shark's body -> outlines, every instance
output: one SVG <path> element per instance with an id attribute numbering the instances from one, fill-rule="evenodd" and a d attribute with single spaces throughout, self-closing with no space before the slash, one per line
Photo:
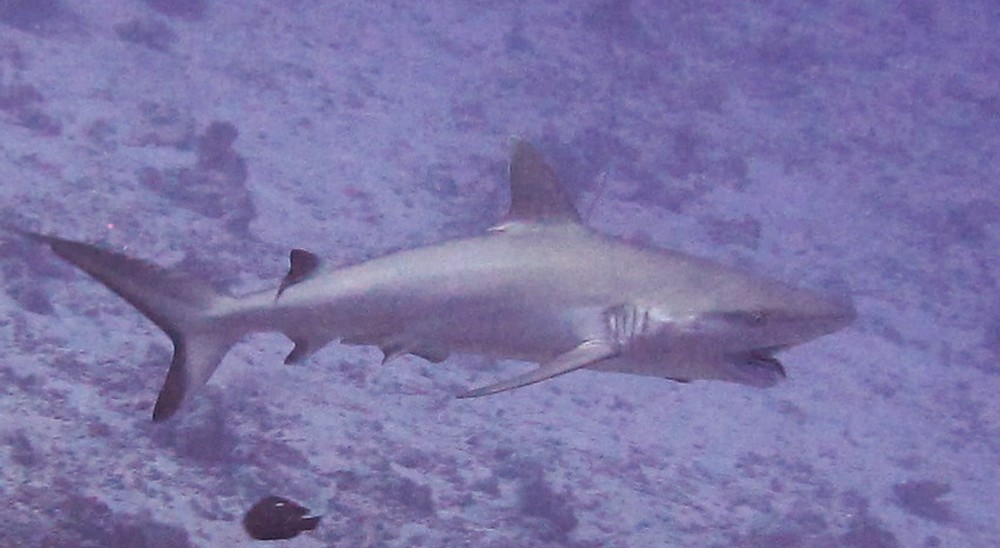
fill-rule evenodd
<path id="1" fill-rule="evenodd" d="M 519 387 L 581 368 L 669 378 L 675 380 L 713 379 L 769 387 L 785 376 L 773 352 L 842 328 L 855 317 L 850 302 L 752 276 L 681 253 L 635 246 L 594 232 L 583 225 L 552 172 L 529 144 L 516 143 L 511 163 L 511 207 L 505 222 L 483 235 L 394 253 L 346 268 L 326 270 L 311 253 L 293 250 L 290 270 L 278 289 L 237 297 L 222 296 L 204 284 L 176 272 L 86 244 L 35 234 L 26 235 L 49 244 L 55 252 L 96 278 L 141 310 L 173 339 L 175 355 L 154 411 L 154 421 L 172 416 L 186 396 L 206 382 L 232 344 L 251 332 L 277 331 L 285 334 L 296 344 L 285 363 L 299 361 L 335 339 L 350 344 L 379 345 L 387 360 L 408 353 L 438 362 L 453 352 L 468 352 L 540 363 L 539 367 L 523 375 L 464 394 L 468 398 Z"/>

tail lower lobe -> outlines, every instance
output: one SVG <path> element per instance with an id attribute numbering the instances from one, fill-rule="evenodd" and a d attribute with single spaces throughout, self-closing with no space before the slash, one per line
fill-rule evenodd
<path id="1" fill-rule="evenodd" d="M 221 321 L 208 314 L 217 300 L 229 298 L 205 283 L 179 272 L 92 245 L 40 234 L 19 231 L 24 237 L 46 244 L 58 255 L 82 270 L 133 305 L 168 335 L 174 346 L 173 358 L 164 383 L 154 407 L 153 421 L 162 421 L 174 415 L 188 396 L 206 383 L 238 336 L 227 332 Z"/>

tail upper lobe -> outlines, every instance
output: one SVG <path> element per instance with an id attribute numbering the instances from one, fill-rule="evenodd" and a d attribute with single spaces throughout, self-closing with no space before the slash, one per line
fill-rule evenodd
<path id="1" fill-rule="evenodd" d="M 222 322 L 208 313 L 219 300 L 228 298 L 204 282 L 163 267 L 87 244 L 19 230 L 25 237 L 46 244 L 58 255 L 99 281 L 134 306 L 168 335 L 174 346 L 173 359 L 153 411 L 153 421 L 166 420 L 177 411 L 186 397 L 206 383 L 239 335 L 227 332 Z"/>

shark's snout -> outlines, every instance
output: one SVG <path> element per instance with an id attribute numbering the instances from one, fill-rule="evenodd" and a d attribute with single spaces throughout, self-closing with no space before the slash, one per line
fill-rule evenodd
<path id="1" fill-rule="evenodd" d="M 811 318 L 819 332 L 814 336 L 819 336 L 836 331 L 852 323 L 857 318 L 857 312 L 852 299 L 845 296 L 818 296 L 819 303 L 804 312 L 807 319 Z"/>
<path id="2" fill-rule="evenodd" d="M 750 302 L 736 303 L 729 308 L 722 308 L 701 314 L 694 326 L 699 330 L 712 336 L 715 341 L 728 341 L 728 348 L 733 351 L 750 351 L 791 347 L 836 331 L 850 324 L 857 316 L 853 303 L 848 297 L 831 296 L 809 290 L 779 286 L 769 294 L 763 294 L 768 298 Z"/>
<path id="3" fill-rule="evenodd" d="M 786 378 L 785 368 L 773 353 L 836 331 L 850 324 L 857 316 L 853 302 L 847 297 L 831 297 L 804 290 L 794 294 L 794 298 L 784 301 L 784 307 L 762 310 L 728 312 L 711 314 L 711 324 L 716 330 L 729 330 L 728 340 L 735 351 L 722 360 L 720 378 L 741 384 L 762 388 L 774 386 Z"/>

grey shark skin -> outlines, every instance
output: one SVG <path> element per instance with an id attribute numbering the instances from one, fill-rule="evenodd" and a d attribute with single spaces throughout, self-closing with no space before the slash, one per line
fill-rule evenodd
<path id="1" fill-rule="evenodd" d="M 175 354 L 153 412 L 155 422 L 169 418 L 193 392 L 206 383 L 232 344 L 251 332 L 282 332 L 295 344 L 285 363 L 298 362 L 335 339 L 347 344 L 379 345 L 387 361 L 408 353 L 439 363 L 453 352 L 469 352 L 542 364 L 522 375 L 465 393 L 460 397 L 475 397 L 520 387 L 583 368 L 668 378 L 677 381 L 713 379 L 760 387 L 772 386 L 786 375 L 773 353 L 842 328 L 856 317 L 851 302 L 754 276 L 679 252 L 639 247 L 586 228 L 550 168 L 530 144 L 515 141 L 510 165 L 511 207 L 503 222 L 483 235 L 397 252 L 345 268 L 328 269 L 309 252 L 293 250 L 290 270 L 278 288 L 238 297 L 227 296 L 185 274 L 90 245 L 38 234 L 22 233 L 43 243 L 134 305 L 172 338 Z"/>

